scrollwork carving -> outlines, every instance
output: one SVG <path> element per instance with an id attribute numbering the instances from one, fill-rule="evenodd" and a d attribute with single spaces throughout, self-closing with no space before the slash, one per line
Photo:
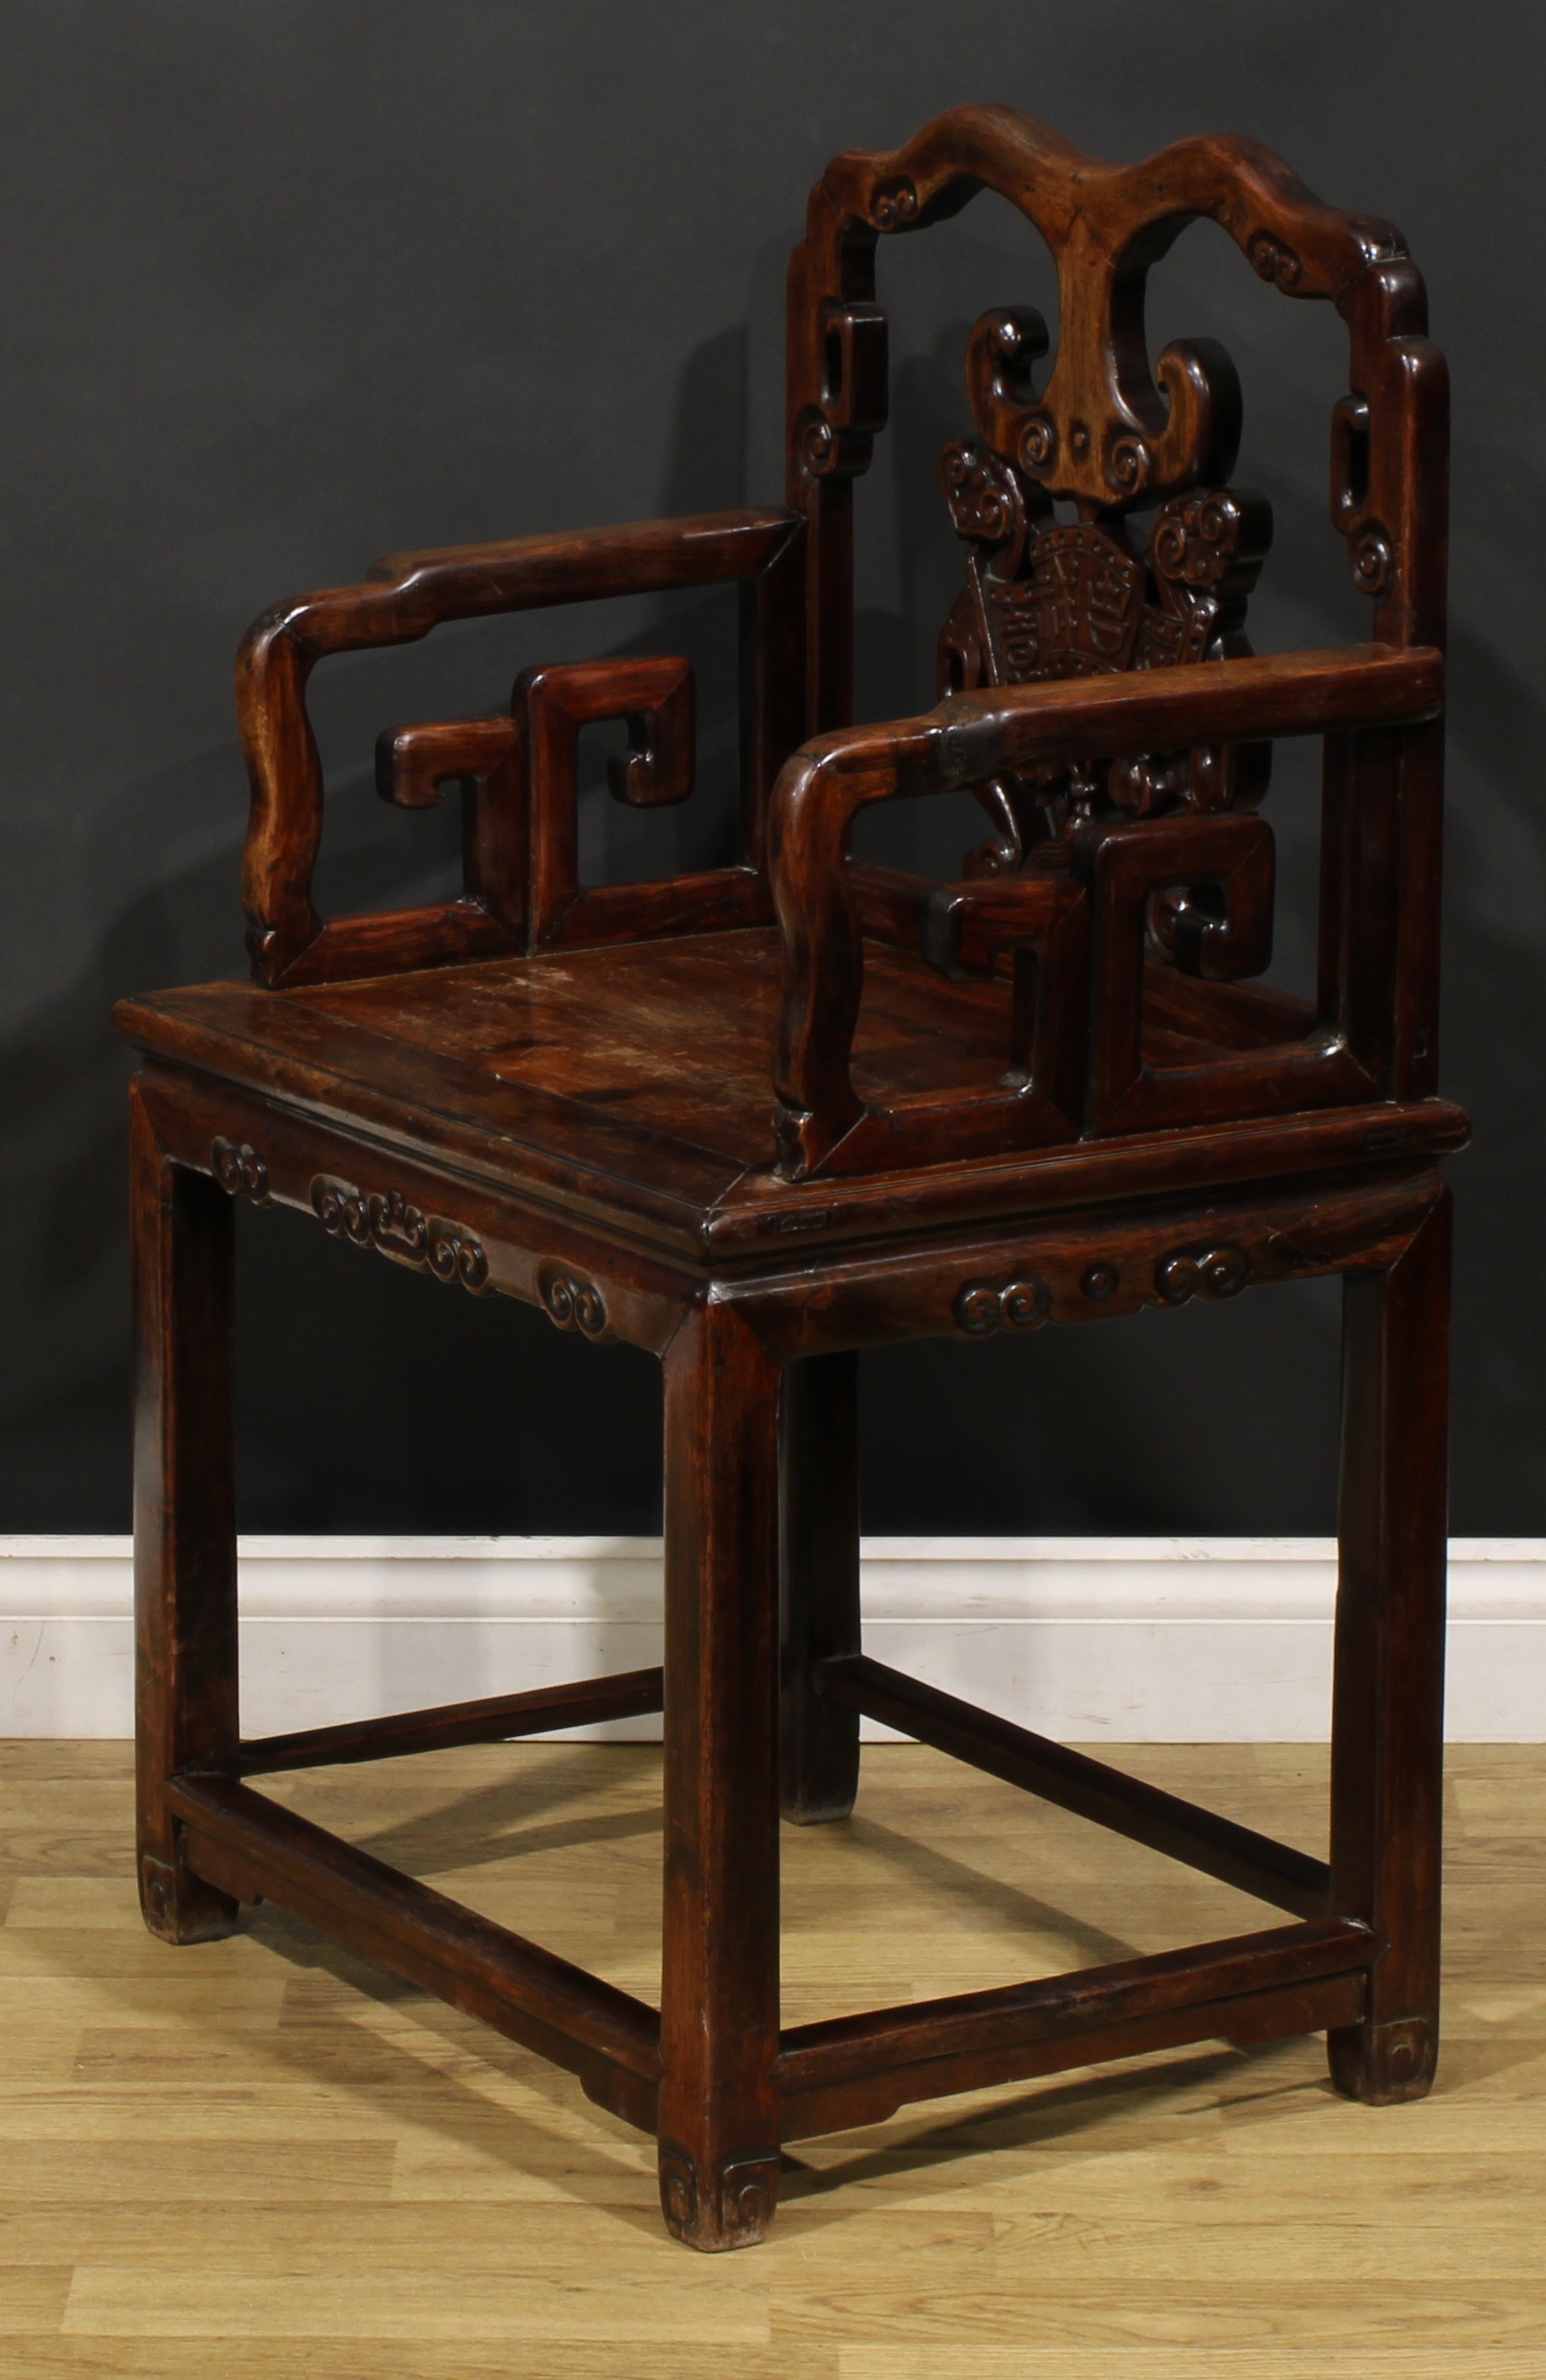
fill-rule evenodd
<path id="1" fill-rule="evenodd" d="M 1263 230 L 1256 235 L 1248 243 L 1248 255 L 1252 267 L 1262 279 L 1273 282 L 1278 288 L 1286 292 L 1296 288 L 1303 276 L 1302 260 L 1292 247 Z"/>
<path id="2" fill-rule="evenodd" d="M 1126 510 L 1146 501 L 1228 477 L 1237 453 L 1241 415 L 1239 382 L 1227 351 L 1212 340 L 1174 341 L 1160 354 L 1151 382 L 1140 342 L 1082 298 L 1071 322 L 1065 312 L 1057 360 L 1045 388 L 1034 390 L 1029 365 L 1048 351 L 1047 325 L 1032 309 L 992 310 L 980 318 L 968 338 L 966 377 L 974 419 L 986 443 L 1052 496 L 1076 499 L 1082 509 Z M 1132 293 L 1119 300 L 1114 285 L 1103 295 L 1126 318 Z"/>
<path id="3" fill-rule="evenodd" d="M 445 1282 L 457 1282 L 475 1294 L 488 1287 L 489 1261 L 481 1242 L 464 1225 L 442 1217 L 427 1215 L 398 1190 L 367 1194 L 339 1178 L 318 1174 L 310 1185 L 313 1209 L 326 1231 L 361 1248 L 372 1248 L 391 1260 L 429 1272 Z"/>
<path id="4" fill-rule="evenodd" d="M 1038 524 L 1033 527 L 1027 492 L 1010 464 L 977 443 L 952 441 L 943 451 L 939 474 L 958 534 L 980 551 L 968 557 L 968 611 L 990 683 L 1007 684 L 1188 662 L 1237 650 L 1247 603 L 1271 544 L 1272 515 L 1264 499 L 1221 490 L 1199 491 L 1171 500 L 1157 513 L 1144 558 L 1134 552 L 1113 524 L 1044 524 L 1044 505 L 1037 504 Z M 948 631 L 959 641 L 967 622 L 958 604 Z"/>
<path id="5" fill-rule="evenodd" d="M 1046 414 L 1036 411 L 1026 420 L 1020 432 L 1017 447 L 1018 459 L 1023 468 L 1033 477 L 1043 477 L 1049 473 L 1055 460 L 1058 443 L 1056 425 Z"/>
<path id="6" fill-rule="evenodd" d="M 776 2151 L 731 2158 L 718 2174 L 718 2218 L 721 2244 L 761 2239 L 773 2219 L 776 2206 L 780 2160 Z M 662 2209 L 668 2228 L 676 2237 L 691 2240 L 698 2231 L 701 2195 L 700 2174 L 694 2156 L 676 2141 L 662 2141 L 657 2155 Z"/>
<path id="7" fill-rule="evenodd" d="M 1014 466 L 984 444 L 956 441 L 943 450 L 939 475 L 957 533 L 968 542 L 967 584 L 942 633 L 938 662 L 942 692 L 1198 662 L 1249 651 L 1243 632 L 1246 606 L 1271 544 L 1272 510 L 1263 498 L 1225 490 L 1195 490 L 1161 506 L 1141 558 L 1114 522 L 1053 523 L 1040 489 L 1026 486 Z M 1105 773 L 1104 792 L 1117 808 L 1142 818 L 1182 805 L 1202 813 L 1257 807 L 1270 781 L 1270 746 L 1120 756 Z M 1090 814 L 1102 791 L 1101 771 L 1053 766 L 975 787 L 995 832 L 965 863 L 968 877 L 1012 872 L 1023 864 L 1030 845 Z M 980 377 L 1006 346 L 1018 317 L 989 316 L 978 327 Z"/>
<path id="8" fill-rule="evenodd" d="M 956 441 L 945 445 L 940 459 L 939 479 L 949 506 L 953 525 L 959 536 L 992 549 L 992 562 L 1000 578 L 1012 578 L 1018 570 L 1024 554 L 1028 520 L 1025 492 L 1014 468 L 987 448 L 970 442 Z"/>
<path id="9" fill-rule="evenodd" d="M 919 194 L 910 177 L 900 176 L 878 185 L 870 207 L 870 221 L 879 231 L 889 232 L 916 222 L 919 210 Z"/>
<path id="10" fill-rule="evenodd" d="M 1159 602 L 1147 614 L 1138 666 L 1159 666 L 1239 652 L 1247 605 L 1271 546 L 1272 514 L 1264 497 L 1224 490 L 1200 490 L 1171 500 L 1156 515 L 1147 555 Z"/>
<path id="11" fill-rule="evenodd" d="M 1359 592 L 1377 598 L 1388 591 L 1394 571 L 1394 551 L 1389 530 L 1369 510 L 1372 462 L 1373 418 L 1368 399 L 1356 390 L 1338 400 L 1332 416 L 1331 509 L 1333 523 L 1346 540 L 1351 577 Z"/>
<path id="12" fill-rule="evenodd" d="M 1369 523 L 1350 544 L 1349 564 L 1354 583 L 1360 592 L 1372 597 L 1382 595 L 1388 589 L 1394 572 L 1394 553 L 1389 537 L 1379 524 Z"/>
<path id="13" fill-rule="evenodd" d="M 775 2155 L 737 2158 L 726 2164 L 721 2175 L 721 2214 L 724 2229 L 727 2233 L 760 2236 L 771 2222 L 776 2209 L 780 2158 Z"/>
<path id="14" fill-rule="evenodd" d="M 837 438 L 832 425 L 819 410 L 809 407 L 802 417 L 797 441 L 797 451 L 802 467 L 810 478 L 822 478 L 832 472 L 837 458 Z"/>
<path id="15" fill-rule="evenodd" d="M 689 2153 L 676 2143 L 661 2142 L 659 2152 L 659 2186 L 663 2212 L 667 2227 L 676 2237 L 688 2238 L 697 2219 L 699 2192 L 696 2163 Z"/>
<path id="16" fill-rule="evenodd" d="M 819 402 L 805 408 L 797 427 L 796 443 L 802 468 L 811 478 L 856 476 L 869 468 L 874 437 L 884 428 L 888 414 L 888 334 L 885 313 L 874 303 L 856 301 L 828 306 L 822 319 L 822 370 Z"/>
<path id="17" fill-rule="evenodd" d="M 1107 453 L 1106 475 L 1112 489 L 1122 495 L 1131 497 L 1139 494 L 1147 484 L 1150 474 L 1151 459 L 1149 446 L 1142 437 L 1129 433 L 1114 439 Z"/>
<path id="18" fill-rule="evenodd" d="M 1001 1328 L 1028 1331 L 1042 1325 L 1051 1312 L 1052 1293 L 1048 1283 L 1035 1276 L 1025 1276 L 1002 1286 L 984 1282 L 968 1283 L 957 1293 L 951 1309 L 957 1328 L 968 1335 L 984 1336 Z"/>
<path id="19" fill-rule="evenodd" d="M 1197 1295 L 1214 1300 L 1231 1297 L 1244 1288 L 1249 1274 L 1248 1260 L 1240 1247 L 1224 1244 L 1216 1247 L 1178 1251 L 1162 1259 L 1155 1269 L 1155 1290 L 1165 1305 L 1180 1305 Z"/>
<path id="20" fill-rule="evenodd" d="M 608 1319 L 604 1301 L 598 1288 L 581 1277 L 556 1269 L 545 1269 L 540 1277 L 539 1289 L 544 1309 L 556 1327 L 566 1330 L 574 1329 L 593 1340 L 605 1332 Z"/>
<path id="21" fill-rule="evenodd" d="M 257 1204 L 262 1204 L 269 1196 L 269 1179 L 266 1164 L 249 1144 L 236 1142 L 222 1136 L 213 1141 L 212 1154 L 213 1172 L 221 1187 L 233 1196 L 242 1194 Z"/>

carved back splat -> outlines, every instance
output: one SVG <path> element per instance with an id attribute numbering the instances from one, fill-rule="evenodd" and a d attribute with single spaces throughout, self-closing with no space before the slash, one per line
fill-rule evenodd
<path id="1" fill-rule="evenodd" d="M 1174 497 L 1157 513 L 1141 559 L 1115 519 L 1057 525 L 1011 461 L 971 443 L 952 442 L 941 455 L 940 478 L 957 533 L 968 542 L 966 586 L 940 638 L 939 684 L 942 694 L 1245 655 L 1250 649 L 1243 632 L 1245 607 L 1271 540 L 1271 511 L 1264 498 L 1211 490 Z M 1255 807 L 1269 783 L 1270 747 L 1253 745 L 1241 753 L 1208 747 L 1186 756 L 1128 756 L 1105 771 L 1105 792 L 1119 808 L 1142 817 L 1177 803 L 1200 810 Z M 968 877 L 1018 868 L 1031 844 L 1088 816 L 1097 786 L 1088 769 L 1052 764 L 1028 779 L 994 780 L 975 789 L 995 827 L 995 836 L 967 859 Z"/>

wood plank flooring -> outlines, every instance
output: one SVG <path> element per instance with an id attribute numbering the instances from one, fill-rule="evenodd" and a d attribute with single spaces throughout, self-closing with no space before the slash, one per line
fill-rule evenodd
<path id="1" fill-rule="evenodd" d="M 197 2375 L 206 2380 L 1544 2380 L 1546 2359 L 1546 1748 L 1455 1749 L 1450 1761 L 1447 2024 L 1437 2093 L 1418 2107 L 1368 2111 L 1332 2095 L 1318 2040 L 1244 2055 L 1220 2046 L 908 2110 L 883 2128 L 798 2146 L 772 2241 L 747 2253 L 704 2259 L 668 2241 L 658 2221 L 652 2146 L 590 2105 L 567 2077 L 262 1909 L 237 1940 L 174 1951 L 143 1934 L 133 1901 L 128 1747 L 115 1743 L 0 1744 L 0 2375 Z M 785 1830 L 785 2000 L 789 2021 L 1088 1964 L 1269 1922 L 1255 1903 L 922 1750 L 869 1748 L 858 1816 L 846 1828 Z M 494 1746 L 269 1783 L 267 1789 L 388 1859 L 649 1998 L 658 1986 L 658 1752 L 651 1746 Z M 1324 1755 L 1311 1747 L 1145 1747 L 1117 1756 L 1134 1770 L 1313 1850 L 1324 1847 Z"/>

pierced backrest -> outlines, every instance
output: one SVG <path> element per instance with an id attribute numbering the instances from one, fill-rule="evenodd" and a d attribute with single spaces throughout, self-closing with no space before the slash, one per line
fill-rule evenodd
<path id="1" fill-rule="evenodd" d="M 1240 387 L 1225 351 L 1211 339 L 1172 343 L 1150 367 L 1143 329 L 1146 275 L 1190 221 L 1211 217 L 1229 232 L 1258 273 L 1294 298 L 1330 299 L 1349 324 L 1350 389 L 1333 413 L 1332 510 L 1357 587 L 1376 601 L 1373 635 L 1386 644 L 1441 643 L 1443 626 L 1445 371 L 1427 337 L 1425 288 L 1399 232 L 1381 219 L 1323 206 L 1271 151 L 1234 136 L 1188 140 L 1133 166 L 1108 165 L 1017 111 L 985 106 L 947 112 L 899 151 L 840 155 L 811 193 L 806 237 L 790 261 L 788 348 L 788 501 L 810 520 L 810 728 L 847 724 L 851 707 L 851 490 L 887 417 L 886 324 L 873 297 L 877 241 L 946 220 L 986 188 L 1015 203 L 1045 237 L 1057 267 L 1061 322 L 1053 370 L 1039 389 L 1035 369 L 1049 348 L 1045 323 L 1027 309 L 985 313 L 969 336 L 965 374 L 979 441 L 945 450 L 943 475 L 958 528 L 980 550 L 946 639 L 947 682 L 963 686 L 1188 657 L 1203 595 L 1219 602 L 1215 636 L 1238 635 L 1240 605 L 1262 557 L 1271 519 L 1223 492 L 1240 438 Z M 1128 542 L 1124 516 L 1161 504 L 1146 555 Z M 1049 508 L 1059 498 L 1077 507 L 1077 523 L 1054 526 Z"/>

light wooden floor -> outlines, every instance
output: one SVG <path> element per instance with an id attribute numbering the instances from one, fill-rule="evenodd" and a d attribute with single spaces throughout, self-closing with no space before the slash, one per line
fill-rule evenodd
<path id="1" fill-rule="evenodd" d="M 652 2146 L 589 2105 L 568 2077 L 262 1910 L 240 1939 L 174 1951 L 141 1932 L 132 1892 L 127 1746 L 1 1744 L 0 2374 L 311 2380 L 1541 2380 L 1546 2374 L 1546 1750 L 1456 1751 L 1451 1767 L 1447 2033 L 1437 2093 L 1422 2106 L 1369 2111 L 1330 2095 L 1319 2040 L 1244 2055 L 1218 2046 L 907 2111 L 883 2129 L 803 2145 L 790 2160 L 779 2225 L 761 2250 L 706 2259 L 667 2240 L 657 2213 Z M 785 2000 L 800 2017 L 1094 1962 L 1274 1921 L 1234 1894 L 920 1750 L 870 1750 L 858 1815 L 850 1827 L 785 1833 Z M 273 1790 L 386 1857 L 651 1998 L 657 1980 L 658 1755 L 651 1746 L 488 1748 L 274 1784 Z M 1321 1845 L 1323 1755 L 1295 1747 L 1144 1747 L 1128 1766 L 1314 1849 Z"/>

